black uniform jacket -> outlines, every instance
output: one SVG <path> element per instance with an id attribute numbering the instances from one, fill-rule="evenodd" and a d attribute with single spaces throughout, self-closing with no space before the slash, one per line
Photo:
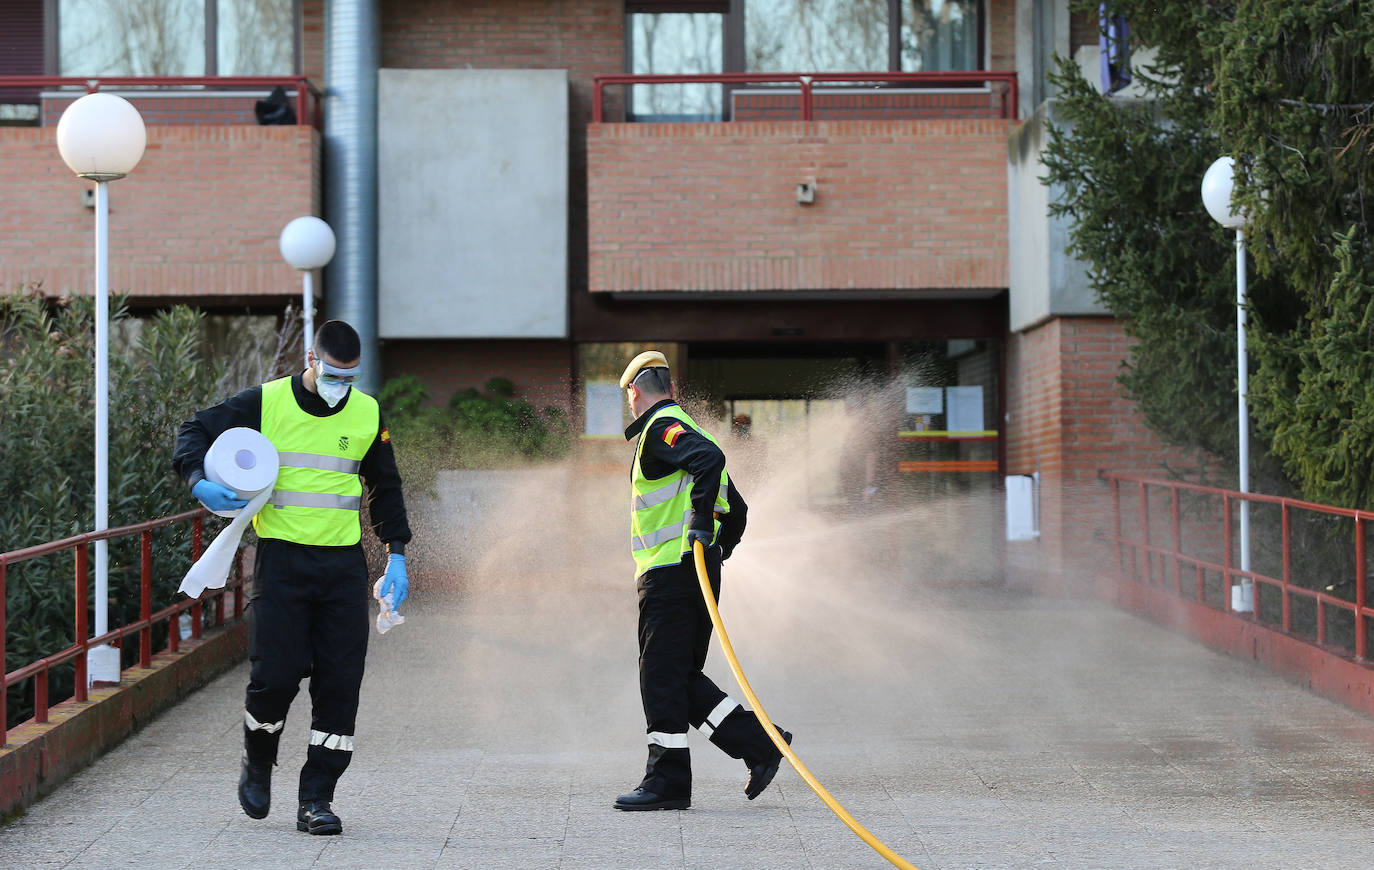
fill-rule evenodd
<path id="1" fill-rule="evenodd" d="M 241 392 L 218 405 L 198 412 L 180 427 L 172 461 L 175 470 L 191 487 L 204 477 L 204 457 L 213 441 L 228 428 L 245 427 L 261 431 L 262 419 L 262 386 L 255 386 Z M 369 493 L 369 510 L 378 538 L 387 543 L 392 553 L 402 553 L 405 545 L 411 538 L 403 496 L 401 479 L 395 463 L 390 437 L 382 420 L 370 447 L 361 462 L 360 473 Z M 330 408 L 323 399 L 305 388 L 300 373 L 291 378 L 293 395 L 299 407 L 313 416 L 324 418 L 339 412 L 346 406 L 352 392 L 335 408 Z"/>
<path id="2" fill-rule="evenodd" d="M 713 529 L 713 517 L 721 473 L 726 467 L 725 456 L 719 447 L 695 429 L 688 427 L 670 445 L 664 437 L 665 432 L 677 419 L 666 417 L 654 422 L 644 434 L 640 462 L 643 473 L 650 480 L 660 479 L 678 470 L 684 470 L 694 477 L 692 500 L 694 514 L 691 528 L 709 532 Z M 727 559 L 744 534 L 748 509 L 735 480 L 731 478 L 728 495 L 729 512 L 721 517 L 722 527 L 716 542 L 722 547 L 722 557 Z M 632 440 L 639 435 L 650 418 L 664 407 L 679 404 L 671 399 L 665 399 L 657 403 L 633 422 L 625 431 L 626 440 Z"/>

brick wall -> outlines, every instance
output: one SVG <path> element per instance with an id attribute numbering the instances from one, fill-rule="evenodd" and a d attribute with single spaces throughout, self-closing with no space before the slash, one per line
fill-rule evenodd
<path id="1" fill-rule="evenodd" d="M 590 290 L 595 291 L 904 289 L 1001 287 L 1006 285 L 1007 236 L 1005 162 L 1007 122 L 970 119 L 931 121 L 758 122 L 747 124 L 601 124 L 588 127 Z M 805 179 L 815 179 L 819 189 L 815 205 L 797 205 L 794 186 Z"/>
<path id="2" fill-rule="evenodd" d="M 305 75 L 323 91 L 325 81 L 324 72 L 324 10 L 325 0 L 301 0 L 301 45 L 302 65 L 301 74 Z"/>
<path id="3" fill-rule="evenodd" d="M 988 4 L 988 68 L 994 70 L 1015 70 L 1016 0 L 991 0 Z"/>
<path id="4" fill-rule="evenodd" d="M 1169 477 L 1169 470 L 1197 471 L 1210 464 L 1204 456 L 1161 444 L 1115 380 L 1131 347 L 1118 322 L 1110 318 L 1057 318 L 1028 331 L 1010 336 L 1007 343 L 1007 474 L 1029 474 L 1039 469 L 1041 476 L 1041 541 L 1008 544 L 1008 568 L 1047 577 L 1063 572 L 1071 578 L 1110 552 L 1100 535 L 1112 531 L 1111 489 L 1097 478 L 1100 469 Z"/>
<path id="5" fill-rule="evenodd" d="M 309 127 L 210 126 L 150 126 L 146 155 L 132 175 L 110 185 L 110 284 L 112 291 L 135 293 L 135 300 L 162 297 L 225 297 L 244 298 L 299 295 L 301 279 L 281 258 L 277 243 L 281 228 L 293 217 L 318 212 L 320 136 Z M 55 144 L 55 128 L 0 128 L 0 290 L 7 291 L 22 283 L 41 281 L 49 293 L 90 293 L 93 256 L 93 211 L 82 205 L 81 190 L 91 185 L 73 177 L 61 160 Z"/>
<path id="6" fill-rule="evenodd" d="M 383 347 L 383 367 L 388 377 L 403 373 L 416 375 L 428 390 L 432 404 L 445 405 L 454 393 L 467 388 L 481 389 L 491 377 L 505 377 L 514 382 L 518 397 L 538 407 L 553 405 L 567 410 L 570 406 L 570 380 L 572 344 L 561 341 L 487 340 L 454 341 L 432 340 L 388 340 Z"/>
<path id="7" fill-rule="evenodd" d="M 1079 48 L 1086 45 L 1098 46 L 1101 33 L 1099 20 L 1095 13 L 1080 10 L 1071 12 L 1070 17 L 1070 56 Z"/>

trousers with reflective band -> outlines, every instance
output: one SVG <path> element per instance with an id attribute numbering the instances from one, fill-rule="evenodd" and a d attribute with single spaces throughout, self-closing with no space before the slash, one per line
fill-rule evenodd
<path id="1" fill-rule="evenodd" d="M 632 472 L 631 547 L 638 576 L 653 568 L 678 564 L 690 548 L 687 541 L 692 515 L 693 476 L 681 469 L 661 478 L 650 480 L 643 473 L 641 461 L 645 438 L 654 422 L 663 417 L 675 419 L 699 433 L 718 446 L 718 441 L 698 425 L 679 405 L 668 405 L 653 415 L 641 431 Z M 728 492 L 729 475 L 722 469 L 714 510 L 718 516 L 729 512 Z M 720 522 L 717 518 L 713 522 L 713 536 L 719 533 Z"/>
<path id="2" fill-rule="evenodd" d="M 350 546 L 361 540 L 360 510 L 362 497 L 360 463 L 377 436 L 380 420 L 377 400 L 352 388 L 341 408 L 328 417 L 317 417 L 302 410 L 295 400 L 290 376 L 266 383 L 262 388 L 262 432 L 277 448 L 281 467 L 272 498 L 252 521 L 258 536 L 320 546 Z"/>

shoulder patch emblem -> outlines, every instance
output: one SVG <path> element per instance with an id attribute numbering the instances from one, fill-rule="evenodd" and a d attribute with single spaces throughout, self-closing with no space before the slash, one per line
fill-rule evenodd
<path id="1" fill-rule="evenodd" d="M 390 442 L 391 438 L 388 427 L 383 427 L 380 433 L 379 440 L 384 443 Z"/>
<path id="2" fill-rule="evenodd" d="M 347 435 L 339 436 L 338 447 L 341 452 L 347 452 L 349 445 L 349 438 Z"/>
<path id="3" fill-rule="evenodd" d="M 674 446 L 679 437 L 684 433 L 685 428 L 681 422 L 675 422 L 663 432 L 663 440 L 670 446 Z"/>

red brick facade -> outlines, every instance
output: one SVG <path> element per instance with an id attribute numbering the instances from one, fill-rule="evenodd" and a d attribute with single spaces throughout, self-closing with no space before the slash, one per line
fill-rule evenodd
<path id="1" fill-rule="evenodd" d="M 745 124 L 601 124 L 588 127 L 590 258 L 591 291 L 700 291 L 973 288 L 1006 286 L 1007 234 L 1005 165 L 1007 121 L 967 119 L 932 121 L 761 122 Z M 795 186 L 813 180 L 819 186 L 815 204 L 798 205 Z"/>
<path id="2" fill-rule="evenodd" d="M 311 127 L 207 126 L 149 126 L 146 155 L 132 175 L 110 185 L 110 285 L 113 292 L 132 292 L 141 297 L 199 298 L 205 305 L 300 294 L 300 278 L 281 258 L 277 245 L 281 228 L 292 218 L 319 212 L 320 137 Z M 93 212 L 82 204 L 81 191 L 90 184 L 73 177 L 58 155 L 54 128 L 0 128 L 0 239 L 0 290 L 39 280 L 50 293 L 89 294 L 92 280 Z"/>
<path id="3" fill-rule="evenodd" d="M 325 0 L 301 0 L 301 16 L 302 20 L 301 47 L 302 66 L 301 73 L 323 90 L 325 81 L 324 64 L 324 10 Z"/>
<path id="4" fill-rule="evenodd" d="M 1165 465 L 1174 470 L 1200 468 L 1207 460 L 1196 455 L 1161 445 L 1116 381 L 1123 361 L 1128 357 L 1130 342 L 1115 319 L 1099 318 L 1055 318 L 1036 328 L 1009 337 L 1007 348 L 1007 474 L 1041 472 L 1041 540 L 1008 544 L 1008 570 L 1041 577 L 1071 574 L 1108 551 L 1100 536 L 1112 530 L 1111 490 L 1097 478 L 1100 470 L 1168 476 Z"/>
<path id="5" fill-rule="evenodd" d="M 1012 70 L 1016 68 L 1015 50 L 1016 22 L 1016 0 L 988 0 L 987 6 L 989 19 L 988 26 L 988 70 Z"/>

